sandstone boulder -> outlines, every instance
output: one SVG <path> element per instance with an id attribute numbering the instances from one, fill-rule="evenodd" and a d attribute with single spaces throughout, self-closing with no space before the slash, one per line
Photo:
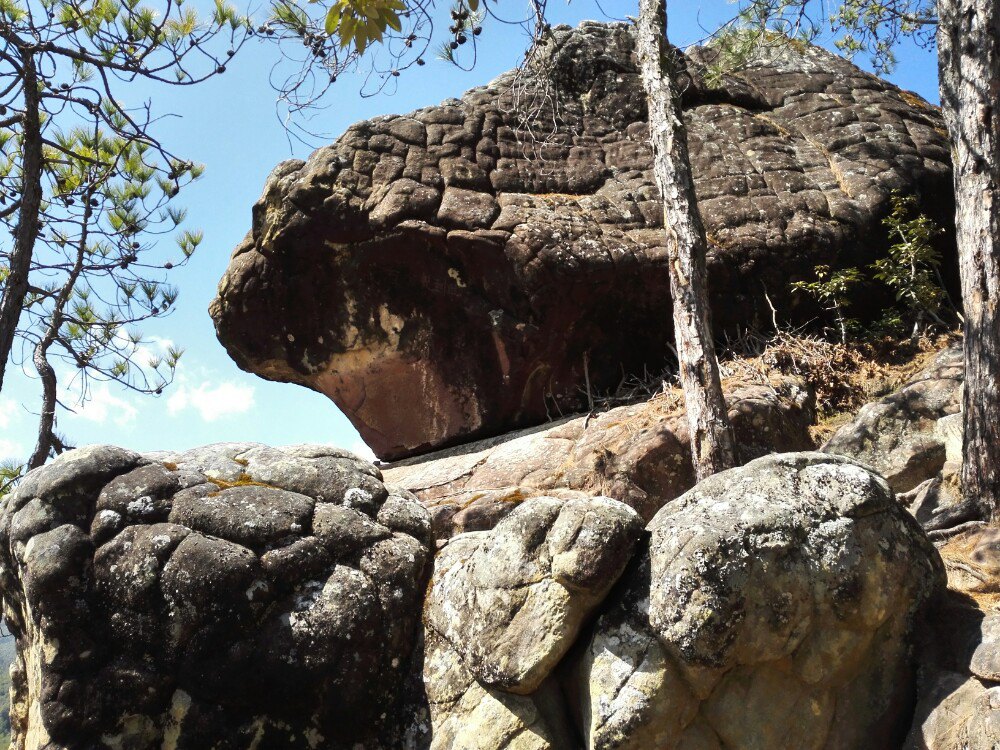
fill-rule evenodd
<path id="1" fill-rule="evenodd" d="M 663 508 L 652 521 L 649 551 L 622 580 L 626 585 L 615 604 L 605 608 L 575 669 L 579 710 L 587 748 L 838 748 L 888 748 L 908 720 L 913 689 L 910 650 L 916 618 L 930 598 L 944 586 L 943 566 L 919 527 L 896 502 L 884 480 L 857 464 L 825 454 L 807 453 L 766 457 L 712 477 Z"/>
<path id="2" fill-rule="evenodd" d="M 950 590 L 931 611 L 918 653 L 920 660 L 919 701 L 915 709 L 912 727 L 904 746 L 904 750 L 992 750 L 1000 744 L 1000 614 L 994 609 L 989 597 L 975 598 Z M 944 551 L 946 566 L 955 561 L 954 556 Z"/>
<path id="3" fill-rule="evenodd" d="M 253 444 L 229 444 L 175 454 L 142 455 L 101 445 L 67 453 L 26 477 L 0 509 L 0 575 L 5 619 L 18 641 L 13 674 L 13 735 L 18 750 L 50 748 L 347 748 L 359 743 L 374 747 L 396 717 L 392 709 L 417 635 L 431 549 L 429 516 L 413 497 L 388 494 L 375 467 L 342 451 L 314 445 L 275 449 Z"/>
<path id="4" fill-rule="evenodd" d="M 854 420 L 837 431 L 821 449 L 826 452 L 852 457 L 877 469 L 896 492 L 906 492 L 915 488 L 921 483 L 936 476 L 944 467 L 950 450 L 954 461 L 955 453 L 954 419 L 961 409 L 964 366 L 961 346 L 953 346 L 938 354 L 930 365 L 899 390 L 862 408 Z M 958 422 L 958 456 L 960 460 L 961 426 Z"/>
<path id="5" fill-rule="evenodd" d="M 622 503 L 602 497 L 564 501 L 540 496 L 523 503 L 490 532 L 477 532 L 455 536 L 438 555 L 425 609 L 425 625 L 459 654 L 467 670 L 482 684 L 518 694 L 534 693 L 573 644 L 582 626 L 624 570 L 642 530 L 640 516 Z"/>
<path id="6" fill-rule="evenodd" d="M 542 422 L 551 414 L 579 412 L 587 404 L 586 382 L 596 394 L 609 392 L 626 376 L 661 371 L 670 360 L 671 320 L 661 207 L 652 173 L 645 104 L 629 25 L 587 23 L 576 29 L 559 27 L 529 70 L 503 76 L 456 99 L 406 115 L 365 120 L 303 161 L 284 162 L 272 173 L 253 212 L 252 229 L 233 256 L 211 308 L 219 337 L 239 366 L 267 378 L 304 385 L 327 395 L 343 410 L 378 456 L 389 460 Z M 683 83 L 686 124 L 698 200 L 709 238 L 712 305 L 718 331 L 771 323 L 766 294 L 792 319 L 812 318 L 818 310 L 789 295 L 789 281 L 812 277 L 816 264 L 870 264 L 887 243 L 881 223 L 892 190 L 923 196 L 922 208 L 948 225 L 952 192 L 947 138 L 937 109 L 819 48 L 807 47 L 758 62 L 710 87 L 700 75 L 709 51 L 691 50 Z M 526 99 L 551 103 L 529 113 L 515 103 Z M 876 302 L 868 292 L 855 308 L 859 315 Z M 945 237 L 941 250 L 951 259 L 955 252 Z"/>
<path id="7" fill-rule="evenodd" d="M 457 533 L 489 529 L 526 499 L 542 495 L 571 499 L 601 494 L 626 503 L 648 522 L 662 505 L 688 490 L 695 482 L 690 455 L 688 427 L 679 390 L 671 390 L 641 403 L 618 407 L 594 415 L 567 418 L 545 426 L 405 460 L 383 468 L 386 484 L 413 492 L 431 511 L 438 540 Z M 725 382 L 730 415 L 743 459 L 748 460 L 775 451 L 807 450 L 813 447 L 808 428 L 813 419 L 812 399 L 803 383 L 795 379 L 780 377 L 769 382 Z"/>
<path id="8" fill-rule="evenodd" d="M 430 730 L 416 746 L 437 750 L 559 750 L 578 747 L 576 733 L 571 725 L 558 685 L 554 679 L 548 679 L 531 695 L 518 695 L 485 685 L 476 680 L 457 651 L 444 639 L 428 630 L 423 674 L 429 706 Z"/>
<path id="9" fill-rule="evenodd" d="M 935 676 L 935 681 L 927 691 L 916 711 L 917 721 L 906 742 L 905 750 L 995 750 L 1000 744 L 1000 685 L 987 686 L 975 678 L 957 673 L 944 673 Z"/>

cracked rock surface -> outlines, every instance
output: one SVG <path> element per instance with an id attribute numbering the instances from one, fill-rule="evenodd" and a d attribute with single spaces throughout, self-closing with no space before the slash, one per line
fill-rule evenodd
<path id="1" fill-rule="evenodd" d="M 963 354 L 960 344 L 951 346 L 935 356 L 932 362 L 897 391 L 860 409 L 854 420 L 840 428 L 821 449 L 825 452 L 846 456 L 870 465 L 885 477 L 899 499 L 928 531 L 954 526 L 975 518 L 978 510 L 972 503 L 961 501 L 959 485 L 963 431 L 961 410 L 964 376 Z"/>
<path id="2" fill-rule="evenodd" d="M 782 748 L 840 750 L 897 747 L 909 721 L 915 682 L 910 668 L 914 623 L 945 578 L 935 549 L 879 476 L 845 458 L 819 453 L 775 454 L 710 478 L 662 508 L 649 525 L 625 503 L 603 496 L 528 498 L 491 530 L 457 534 L 440 547 L 431 576 L 432 529 L 429 515 L 410 492 L 386 490 L 378 469 L 336 448 L 219 444 L 181 453 L 140 454 L 103 445 L 70 452 L 26 476 L 0 507 L 0 579 L 5 619 L 17 638 L 12 715 L 15 750 L 296 750 L 570 750 L 608 748 L 673 750 Z M 952 683 L 932 695 L 931 718 L 916 725 L 927 736 L 955 731 L 991 736 L 993 681 L 1000 677 L 1000 625 L 993 619 L 950 634 L 965 650 L 941 647 L 952 658 L 937 669 L 971 680 L 958 699 L 975 692 L 976 718 L 965 721 L 948 712 Z"/>
<path id="3" fill-rule="evenodd" d="M 540 496 L 524 502 L 490 532 L 477 532 L 455 536 L 439 553 L 425 608 L 425 625 L 458 652 L 467 670 L 481 683 L 520 695 L 536 691 L 575 641 L 581 627 L 624 570 L 642 530 L 642 521 L 632 509 L 617 501 L 602 497 L 564 501 Z"/>
<path id="4" fill-rule="evenodd" d="M 17 638 L 17 657 L 13 669 L 13 746 L 29 750 L 64 748 L 349 748 L 360 742 L 374 748 L 396 717 L 392 710 L 419 629 L 420 607 L 431 555 L 430 518 L 413 496 L 387 493 L 377 468 L 349 454 L 329 447 L 301 446 L 279 449 L 253 444 L 219 444 L 177 454 L 139 454 L 105 445 L 75 450 L 26 476 L 0 510 L 0 569 L 6 622 Z"/>
<path id="5" fill-rule="evenodd" d="M 401 461 L 383 468 L 386 484 L 412 491 L 430 511 L 438 540 L 463 532 L 489 530 L 527 498 L 544 495 L 568 499 L 600 494 L 626 503 L 648 522 L 663 504 L 691 488 L 695 482 L 690 455 L 688 425 L 679 391 L 673 391 L 641 403 L 618 407 L 596 415 L 572 417 L 549 425 Z M 798 379 L 781 377 L 766 383 L 731 381 L 724 382 L 730 417 L 742 458 L 748 460 L 768 453 L 812 449 L 808 428 L 813 418 L 813 405 L 806 386 Z"/>
<path id="6" fill-rule="evenodd" d="M 951 422 L 960 411 L 964 378 L 964 366 L 961 345 L 949 347 L 934 358 L 933 362 L 898 391 L 861 408 L 854 420 L 837 431 L 823 447 L 823 451 L 856 458 L 878 470 L 896 492 L 908 492 L 943 469 L 954 448 L 949 448 Z M 959 461 L 961 445 L 961 424 L 959 420 L 957 442 Z M 947 418 L 948 422 L 939 426 L 940 420 Z"/>
<path id="7" fill-rule="evenodd" d="M 616 604 L 605 607 L 576 669 L 579 706 L 587 748 L 816 748 L 888 748 L 906 725 L 913 687 L 910 650 L 916 618 L 930 598 L 945 586 L 940 558 L 912 518 L 897 504 L 884 480 L 850 461 L 818 452 L 769 456 L 711 477 L 662 509 L 652 521 L 649 551 L 622 580 L 626 585 Z"/>
<path id="8" fill-rule="evenodd" d="M 598 394 L 613 390 L 624 376 L 662 371 L 672 336 L 661 207 L 652 173 L 645 104 L 628 25 L 586 23 L 576 29 L 558 27 L 535 67 L 520 75 L 509 73 L 433 108 L 360 122 L 305 160 L 284 162 L 273 171 L 253 211 L 252 230 L 235 251 L 211 308 L 220 340 L 240 367 L 270 379 L 300 384 L 325 394 L 341 408 L 380 458 L 393 459 L 541 423 L 551 414 L 579 412 L 587 405 L 586 382 Z M 789 320 L 809 320 L 820 311 L 789 294 L 789 282 L 812 277 L 816 264 L 866 265 L 884 251 L 887 237 L 880 223 L 893 189 L 920 196 L 922 209 L 948 226 L 952 200 L 949 148 L 939 112 L 925 102 L 818 48 L 807 47 L 752 65 L 709 89 L 699 72 L 706 50 L 689 51 L 683 104 L 698 200 L 711 245 L 709 263 L 713 313 L 717 331 L 771 323 L 766 294 Z M 556 102 L 559 110 L 526 112 L 513 103 L 533 99 Z M 867 295 L 852 308 L 859 316 L 879 302 Z M 945 235 L 941 249 L 946 260 L 954 257 L 953 242 Z"/>

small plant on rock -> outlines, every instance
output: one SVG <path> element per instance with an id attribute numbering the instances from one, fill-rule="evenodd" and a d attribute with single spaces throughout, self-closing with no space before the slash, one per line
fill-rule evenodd
<path id="1" fill-rule="evenodd" d="M 24 467 L 16 462 L 12 461 L 0 461 L 0 499 L 3 499 L 14 487 L 23 474 Z"/>
<path id="2" fill-rule="evenodd" d="M 814 270 L 817 280 L 792 282 L 791 288 L 796 291 L 801 291 L 812 297 L 834 314 L 839 328 L 841 341 L 846 343 L 849 328 L 854 327 L 855 321 L 845 317 L 845 310 L 851 305 L 850 292 L 864 280 L 859 270 L 854 267 L 834 270 L 828 265 L 817 265 Z"/>
<path id="3" fill-rule="evenodd" d="M 897 302 L 905 306 L 912 317 L 913 323 L 911 337 L 916 338 L 920 333 L 926 319 L 930 318 L 945 326 L 938 314 L 944 300 L 943 286 L 940 282 L 940 254 L 933 244 L 933 239 L 944 231 L 926 215 L 916 213 L 917 205 L 915 196 L 903 196 L 895 192 L 892 196 L 892 212 L 882 221 L 890 231 L 890 238 L 895 241 L 889 248 L 888 255 L 872 264 L 875 279 L 882 282 L 894 291 Z"/>

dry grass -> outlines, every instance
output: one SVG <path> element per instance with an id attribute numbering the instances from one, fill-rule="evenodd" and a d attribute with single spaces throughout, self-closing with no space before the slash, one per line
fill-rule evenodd
<path id="1" fill-rule="evenodd" d="M 801 377 L 816 398 L 817 422 L 812 429 L 813 437 L 819 445 L 840 426 L 850 420 L 860 407 L 896 390 L 929 364 L 930 360 L 945 347 L 960 340 L 955 333 L 934 334 L 916 340 L 891 338 L 845 344 L 795 330 L 765 334 L 746 330 L 740 337 L 727 339 L 720 358 L 722 380 L 767 384 L 777 375 Z M 596 411 L 603 411 L 617 406 L 660 399 L 671 406 L 682 406 L 683 400 L 675 367 L 662 372 L 624 377 L 614 392 L 604 395 L 590 395 Z"/>
<path id="2" fill-rule="evenodd" d="M 821 442 L 856 413 L 859 408 L 896 390 L 929 364 L 934 355 L 958 339 L 954 333 L 936 334 L 915 340 L 890 338 L 845 344 L 802 332 L 781 331 L 765 336 L 748 332 L 728 346 L 732 356 L 722 358 L 721 365 L 724 375 L 763 382 L 777 374 L 796 376 L 803 379 L 815 396 L 818 421 L 813 430 L 817 442 Z"/>

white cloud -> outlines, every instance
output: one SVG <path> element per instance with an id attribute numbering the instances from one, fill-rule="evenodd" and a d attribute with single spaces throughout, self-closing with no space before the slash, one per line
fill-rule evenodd
<path id="1" fill-rule="evenodd" d="M 12 440 L 0 438 L 0 460 L 7 459 L 25 460 L 27 452 L 22 445 Z"/>
<path id="2" fill-rule="evenodd" d="M 174 342 L 170 339 L 156 336 L 149 336 L 144 344 L 134 348 L 133 360 L 145 368 L 149 363 L 152 359 L 164 360 L 168 351 L 175 346 Z M 165 366 L 162 371 L 166 372 Z"/>
<path id="3" fill-rule="evenodd" d="M 361 440 L 359 438 L 349 446 L 348 450 L 360 457 L 368 461 L 373 462 L 378 459 L 370 447 Z"/>
<path id="4" fill-rule="evenodd" d="M 187 409 L 193 409 L 198 412 L 202 419 L 207 422 L 212 422 L 222 417 L 244 413 L 253 408 L 255 392 L 254 386 L 227 381 L 216 384 L 206 381 L 195 388 L 183 382 L 175 386 L 167 402 L 169 412 L 175 415 Z"/>
<path id="5" fill-rule="evenodd" d="M 127 426 L 135 420 L 138 414 L 137 408 L 130 402 L 113 394 L 108 386 L 104 384 L 98 384 L 91 388 L 88 398 L 82 402 L 74 403 L 73 398 L 79 395 L 70 393 L 70 398 L 65 401 L 73 411 L 75 417 L 100 424 L 106 424 L 109 420 L 120 427 Z"/>
<path id="6" fill-rule="evenodd" d="M 0 429 L 6 429 L 10 427 L 13 422 L 17 421 L 17 405 L 12 399 L 0 399 Z"/>

